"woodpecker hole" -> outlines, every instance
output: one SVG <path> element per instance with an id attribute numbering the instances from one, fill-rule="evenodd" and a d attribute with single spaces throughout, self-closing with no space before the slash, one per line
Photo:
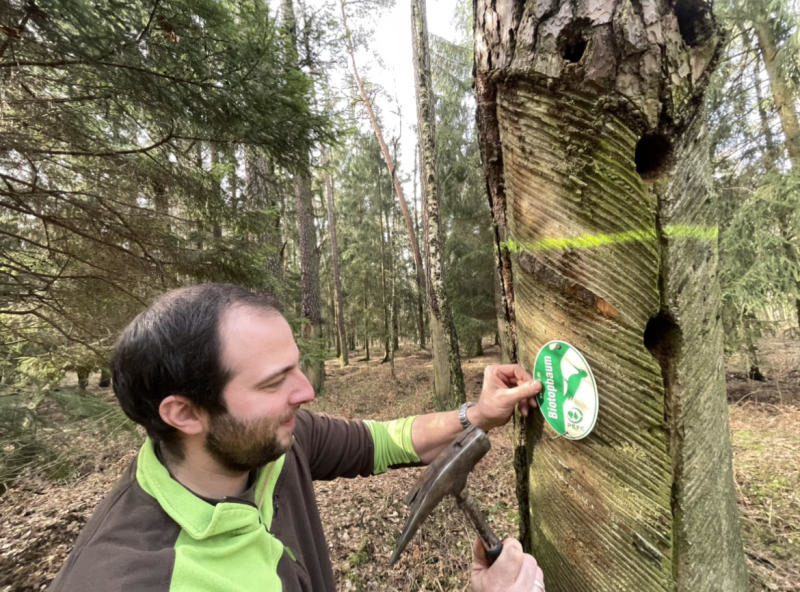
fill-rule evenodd
<path id="1" fill-rule="evenodd" d="M 563 28 L 558 37 L 557 44 L 560 53 L 564 59 L 571 63 L 575 63 L 579 62 L 584 53 L 588 43 L 587 39 L 591 22 L 587 19 L 577 19 Z"/>
<path id="2" fill-rule="evenodd" d="M 662 311 L 657 315 L 649 319 L 644 332 L 644 345 L 658 362 L 662 369 L 662 373 L 671 367 L 671 363 L 678 352 L 680 345 L 680 328 L 674 321 L 671 316 Z"/>
<path id="3" fill-rule="evenodd" d="M 678 0 L 675 5 L 675 12 L 681 36 L 685 44 L 689 47 L 694 47 L 702 45 L 708 41 L 714 34 L 714 21 L 708 4 L 703 0 Z"/>
<path id="4" fill-rule="evenodd" d="M 637 143 L 635 151 L 635 160 L 636 170 L 643 179 L 648 180 L 652 180 L 658 177 L 666 168 L 669 162 L 671 155 L 671 145 L 669 141 L 666 137 L 660 134 L 646 134 Z"/>

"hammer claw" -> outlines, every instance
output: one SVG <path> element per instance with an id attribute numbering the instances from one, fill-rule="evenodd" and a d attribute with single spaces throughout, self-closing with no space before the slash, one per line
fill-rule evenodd
<path id="1" fill-rule="evenodd" d="M 430 464 L 405 500 L 410 506 L 410 513 L 404 528 L 398 540 L 396 548 L 390 560 L 392 564 L 396 561 L 421 524 L 441 500 L 449 494 L 459 499 L 465 486 L 469 473 L 490 448 L 490 442 L 485 433 L 474 425 L 465 430 Z"/>

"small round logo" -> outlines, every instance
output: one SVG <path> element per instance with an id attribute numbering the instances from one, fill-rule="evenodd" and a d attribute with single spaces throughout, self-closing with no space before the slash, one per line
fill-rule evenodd
<path id="1" fill-rule="evenodd" d="M 580 423 L 583 418 L 583 414 L 581 410 L 576 407 L 573 407 L 568 410 L 567 415 L 568 418 L 571 423 Z"/>

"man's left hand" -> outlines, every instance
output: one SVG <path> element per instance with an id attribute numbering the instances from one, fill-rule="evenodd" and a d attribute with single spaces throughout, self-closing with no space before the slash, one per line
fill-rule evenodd
<path id="1" fill-rule="evenodd" d="M 485 431 L 505 424 L 510 418 L 517 404 L 521 414 L 526 418 L 530 409 L 537 407 L 536 395 L 541 391 L 542 385 L 540 381 L 536 380 L 520 365 L 516 364 L 490 365 L 485 368 L 482 391 L 478 403 L 468 409 L 467 414 L 470 421 Z"/>

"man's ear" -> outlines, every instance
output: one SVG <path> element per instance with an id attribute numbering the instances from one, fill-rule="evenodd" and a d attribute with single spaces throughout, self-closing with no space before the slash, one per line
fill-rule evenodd
<path id="1" fill-rule="evenodd" d="M 159 409 L 159 415 L 164 422 L 186 435 L 193 435 L 201 433 L 207 428 L 207 413 L 193 404 L 191 400 L 184 396 L 180 395 L 169 395 L 160 402 Z"/>

